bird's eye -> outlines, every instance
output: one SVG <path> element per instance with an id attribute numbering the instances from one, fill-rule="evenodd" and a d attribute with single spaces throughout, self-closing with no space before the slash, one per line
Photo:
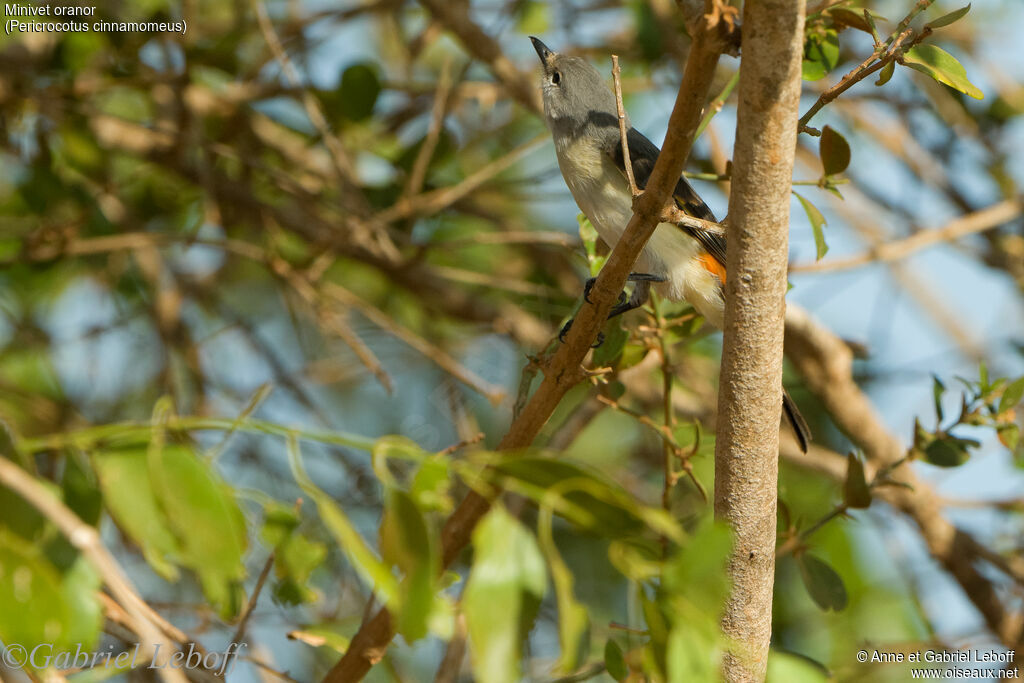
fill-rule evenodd
<path id="1" fill-rule="evenodd" d="M 556 86 L 559 85 L 561 77 L 560 76 L 560 72 L 554 71 L 551 76 L 551 83 Z"/>

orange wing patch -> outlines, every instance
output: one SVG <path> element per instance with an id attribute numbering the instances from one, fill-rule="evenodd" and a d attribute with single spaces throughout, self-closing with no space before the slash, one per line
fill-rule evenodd
<path id="1" fill-rule="evenodd" d="M 717 277 L 724 286 L 726 282 L 726 272 L 725 267 L 708 252 L 702 252 L 697 258 L 703 267 L 709 272 Z"/>

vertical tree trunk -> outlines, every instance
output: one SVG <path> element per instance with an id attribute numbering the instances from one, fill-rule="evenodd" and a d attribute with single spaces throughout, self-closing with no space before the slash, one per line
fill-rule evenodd
<path id="1" fill-rule="evenodd" d="M 732 641 L 724 666 L 724 678 L 729 681 L 763 681 L 770 641 L 776 531 L 777 462 L 781 401 L 781 381 L 791 179 L 796 143 L 805 4 L 804 0 L 746 0 L 742 25 L 742 54 L 737 131 L 729 212 L 727 266 L 728 278 L 716 456 L 715 512 L 735 529 L 735 543 L 729 569 L 733 587 L 723 618 L 723 630 Z"/>

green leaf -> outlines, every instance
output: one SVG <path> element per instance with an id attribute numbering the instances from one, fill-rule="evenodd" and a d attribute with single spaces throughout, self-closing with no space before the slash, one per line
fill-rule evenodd
<path id="1" fill-rule="evenodd" d="M 628 677 L 629 672 L 622 649 L 613 639 L 609 638 L 606 643 L 604 650 L 604 662 L 607 673 L 615 680 L 621 683 Z"/>
<path id="2" fill-rule="evenodd" d="M 935 29 L 949 25 L 957 21 L 967 14 L 971 8 L 971 4 L 968 5 L 955 11 L 949 13 L 929 22 L 925 26 L 926 29 Z"/>
<path id="3" fill-rule="evenodd" d="M 940 423 L 944 420 L 944 416 L 942 407 L 941 400 L 946 388 L 936 375 L 933 375 L 933 395 L 934 405 L 937 417 L 937 421 Z"/>
<path id="4" fill-rule="evenodd" d="M 883 86 L 891 79 L 895 71 L 895 61 L 890 61 L 879 71 L 879 77 L 875 83 L 876 86 Z"/>
<path id="5" fill-rule="evenodd" d="M 436 511 L 446 514 L 452 510 L 453 502 L 449 493 L 451 485 L 449 462 L 445 455 L 434 455 L 422 462 L 412 478 L 409 491 L 418 506 L 425 511 Z"/>
<path id="6" fill-rule="evenodd" d="M 804 59 L 802 62 L 802 80 L 809 81 L 814 81 L 822 79 L 827 75 L 827 71 L 824 66 L 820 62 Z"/>
<path id="7" fill-rule="evenodd" d="M 349 648 L 351 642 L 349 638 L 336 631 L 333 623 L 325 626 L 312 626 L 288 632 L 287 637 L 291 640 L 295 640 L 314 647 L 325 647 L 334 651 L 335 655 L 344 655 Z"/>
<path id="8" fill-rule="evenodd" d="M 850 27 L 867 33 L 872 35 L 872 30 L 864 16 L 862 11 L 856 11 L 852 9 L 839 7 L 833 7 L 828 9 L 828 14 L 832 17 L 835 24 L 840 27 Z"/>
<path id="9" fill-rule="evenodd" d="M 380 545 L 382 557 L 400 569 L 403 577 L 400 586 L 402 594 L 402 608 L 398 615 L 397 631 L 411 644 L 427 635 L 429 620 L 434 602 L 435 582 L 440 570 L 440 558 L 433 532 L 410 495 L 402 490 L 389 488 L 386 495 L 384 517 L 380 526 Z"/>
<path id="10" fill-rule="evenodd" d="M 966 449 L 959 440 L 947 437 L 940 437 L 935 439 L 925 447 L 924 454 L 927 462 L 940 467 L 958 467 L 968 460 L 969 455 Z"/>
<path id="11" fill-rule="evenodd" d="M 519 14 L 518 27 L 519 33 L 524 34 L 534 34 L 539 35 L 547 32 L 550 24 L 548 3 L 534 0 L 529 0 L 523 3 Z"/>
<path id="12" fill-rule="evenodd" d="M 585 644 L 584 636 L 590 626 L 587 611 L 576 599 L 574 593 L 574 576 L 559 554 L 553 535 L 553 522 L 552 505 L 542 503 L 538 515 L 538 541 L 549 566 L 554 586 L 558 611 L 559 638 L 561 655 L 556 669 L 566 674 L 579 667 L 581 645 Z M 557 491 L 552 491 L 549 495 L 557 495 Z"/>
<path id="13" fill-rule="evenodd" d="M 906 51 L 903 57 L 903 63 L 912 68 L 925 74 L 946 85 L 975 99 L 983 99 L 985 94 L 968 80 L 964 66 L 951 55 L 935 45 L 923 44 Z"/>
<path id="14" fill-rule="evenodd" d="M 844 499 L 847 506 L 856 509 L 864 509 L 870 506 L 872 499 L 871 492 L 866 480 L 863 463 L 855 454 L 850 453 L 847 460 L 848 466 L 847 474 L 844 484 Z"/>
<path id="15" fill-rule="evenodd" d="M 267 505 L 264 512 L 264 523 L 260 533 L 262 540 L 274 550 L 274 566 L 276 581 L 273 591 L 274 599 L 286 605 L 295 605 L 314 601 L 319 595 L 308 586 L 311 573 L 326 560 L 327 548 L 323 543 L 311 540 L 297 531 L 300 521 L 298 514 L 290 507 L 275 502 Z"/>
<path id="16" fill-rule="evenodd" d="M 833 680 L 826 666 L 807 657 L 781 651 L 769 650 L 766 683 L 828 683 Z"/>
<path id="17" fill-rule="evenodd" d="M 843 136 L 827 125 L 823 128 L 820 141 L 819 150 L 826 177 L 843 172 L 850 165 L 851 153 L 849 145 Z"/>
<path id="18" fill-rule="evenodd" d="M 601 256 L 597 254 L 597 242 L 599 238 L 597 231 L 585 214 L 581 213 L 577 215 L 577 220 L 580 237 L 586 253 L 590 277 L 596 277 L 607 259 L 607 256 Z"/>
<path id="19" fill-rule="evenodd" d="M 997 435 L 1000 441 L 1005 447 L 1011 451 L 1015 450 L 1020 442 L 1020 427 L 1015 423 L 1001 424 L 997 426 Z"/>
<path id="20" fill-rule="evenodd" d="M 96 526 L 102 514 L 102 496 L 96 476 L 88 467 L 88 462 L 82 462 L 81 453 L 66 453 L 64 470 L 61 485 L 64 503 L 89 525 Z"/>
<path id="21" fill-rule="evenodd" d="M 825 611 L 831 610 L 838 611 L 846 607 L 848 600 L 847 593 L 842 579 L 834 569 L 824 561 L 806 553 L 802 553 L 798 558 L 801 576 L 810 595 L 816 604 Z"/>
<path id="22" fill-rule="evenodd" d="M 148 458 L 152 485 L 156 498 L 179 543 L 180 563 L 196 572 L 207 598 L 217 607 L 224 618 L 230 618 L 240 611 L 242 593 L 241 581 L 246 575 L 243 559 L 247 546 L 247 531 L 245 519 L 231 491 L 211 466 L 210 461 L 198 457 L 192 449 L 185 446 L 168 444 Z"/>
<path id="23" fill-rule="evenodd" d="M 103 451 L 94 454 L 93 463 L 99 479 L 105 505 L 118 526 L 141 550 L 146 561 L 157 574 L 169 581 L 178 580 L 178 567 L 170 560 L 180 553 L 180 545 L 153 490 L 145 446 L 137 446 L 122 449 Z"/>
<path id="24" fill-rule="evenodd" d="M 69 617 L 60 575 L 54 567 L 41 554 L 38 548 L 23 539 L 0 529 L 0 605 L 5 606 L 0 611 L 0 641 L 9 644 L 20 644 L 30 649 L 38 644 L 47 643 L 58 645 L 66 643 L 66 627 Z"/>
<path id="25" fill-rule="evenodd" d="M 498 456 L 482 474 L 496 484 L 508 487 L 540 504 L 551 489 L 559 487 L 559 495 L 555 505 L 555 512 L 582 529 L 594 531 L 611 538 L 634 538 L 643 533 L 645 526 L 674 539 L 681 539 L 681 531 L 672 519 L 659 509 L 644 508 L 638 504 L 633 496 L 616 484 L 605 479 L 601 473 L 576 463 L 554 459 L 519 455 L 511 457 Z"/>
<path id="26" fill-rule="evenodd" d="M 339 506 L 324 492 L 315 485 L 303 467 L 297 439 L 291 436 L 288 440 L 288 450 L 289 462 L 293 476 L 299 486 L 316 504 L 323 523 L 333 536 L 355 569 L 381 597 L 384 603 L 393 611 L 397 611 L 401 606 L 399 586 L 389 567 L 378 558 Z"/>
<path id="27" fill-rule="evenodd" d="M 830 71 L 837 66 L 839 58 L 839 44 L 837 31 L 828 28 L 823 35 L 815 35 L 808 41 L 807 48 L 807 56 L 809 60 L 820 62 L 826 71 Z"/>
<path id="28" fill-rule="evenodd" d="M 816 259 L 819 260 L 828 252 L 828 246 L 825 240 L 823 229 L 827 224 L 823 215 L 817 207 L 794 190 L 793 194 L 797 197 L 804 209 L 811 224 L 816 246 Z"/>
<path id="29" fill-rule="evenodd" d="M 534 538 L 524 527 L 501 507 L 496 505 L 473 531 L 474 561 L 463 597 L 463 601 L 474 671 L 478 679 L 492 683 L 513 683 L 519 680 L 522 643 L 536 615 L 540 602 L 547 590 L 547 576 L 543 558 Z"/>
<path id="30" fill-rule="evenodd" d="M 98 597 L 102 584 L 101 577 L 91 563 L 80 553 L 74 563 L 62 574 L 62 592 L 68 616 L 65 628 L 68 645 L 81 643 L 83 648 L 91 649 L 99 639 L 104 621 L 104 611 Z"/>
<path id="31" fill-rule="evenodd" d="M 337 105 L 343 118 L 353 121 L 359 121 L 370 116 L 382 88 L 374 66 L 367 64 L 356 64 L 346 68 L 342 75 L 340 86 L 340 95 L 337 99 Z"/>
<path id="32" fill-rule="evenodd" d="M 998 412 L 1003 413 L 1013 409 L 1019 404 L 1024 395 L 1024 375 L 1007 386 L 1002 395 L 999 405 Z"/>
<path id="33" fill-rule="evenodd" d="M 671 559 L 665 567 L 663 574 L 663 582 L 666 590 L 671 594 L 685 595 L 690 603 L 697 606 L 701 612 L 714 615 L 720 612 L 728 595 L 729 583 L 727 568 L 733 542 L 732 533 L 728 525 L 707 518 L 691 534 L 683 546 Z"/>
<path id="34" fill-rule="evenodd" d="M 649 636 L 649 640 L 644 650 L 644 667 L 645 673 L 650 672 L 655 680 L 667 680 L 666 674 L 667 666 L 667 650 L 670 631 L 670 625 L 665 614 L 661 609 L 662 603 L 649 597 L 644 586 L 638 583 L 636 587 L 636 594 L 641 607 Z"/>

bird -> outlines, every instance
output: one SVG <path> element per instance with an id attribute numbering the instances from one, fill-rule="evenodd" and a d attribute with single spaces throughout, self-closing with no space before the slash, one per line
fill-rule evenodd
<path id="1" fill-rule="evenodd" d="M 627 180 L 616 99 L 603 76 L 586 59 L 554 52 L 535 36 L 530 38 L 542 64 L 541 87 L 545 121 L 551 132 L 560 171 L 576 202 L 606 244 L 614 248 L 633 214 L 631 189 Z M 609 314 L 609 319 L 644 305 L 652 287 L 659 295 L 673 301 L 686 301 L 716 329 L 724 328 L 726 237 L 721 231 L 660 222 L 642 251 L 628 280 L 635 284 L 630 296 L 622 296 Z M 626 116 L 628 155 L 637 187 L 645 189 L 660 151 L 657 146 L 632 126 Z M 679 178 L 673 193 L 674 204 L 687 215 L 717 224 L 715 215 L 683 176 Z M 812 433 L 795 403 L 783 387 L 783 411 L 792 426 L 802 451 L 806 453 Z M 586 298 L 593 283 L 591 279 L 583 291 Z M 571 319 L 559 335 L 563 336 L 572 323 Z"/>

